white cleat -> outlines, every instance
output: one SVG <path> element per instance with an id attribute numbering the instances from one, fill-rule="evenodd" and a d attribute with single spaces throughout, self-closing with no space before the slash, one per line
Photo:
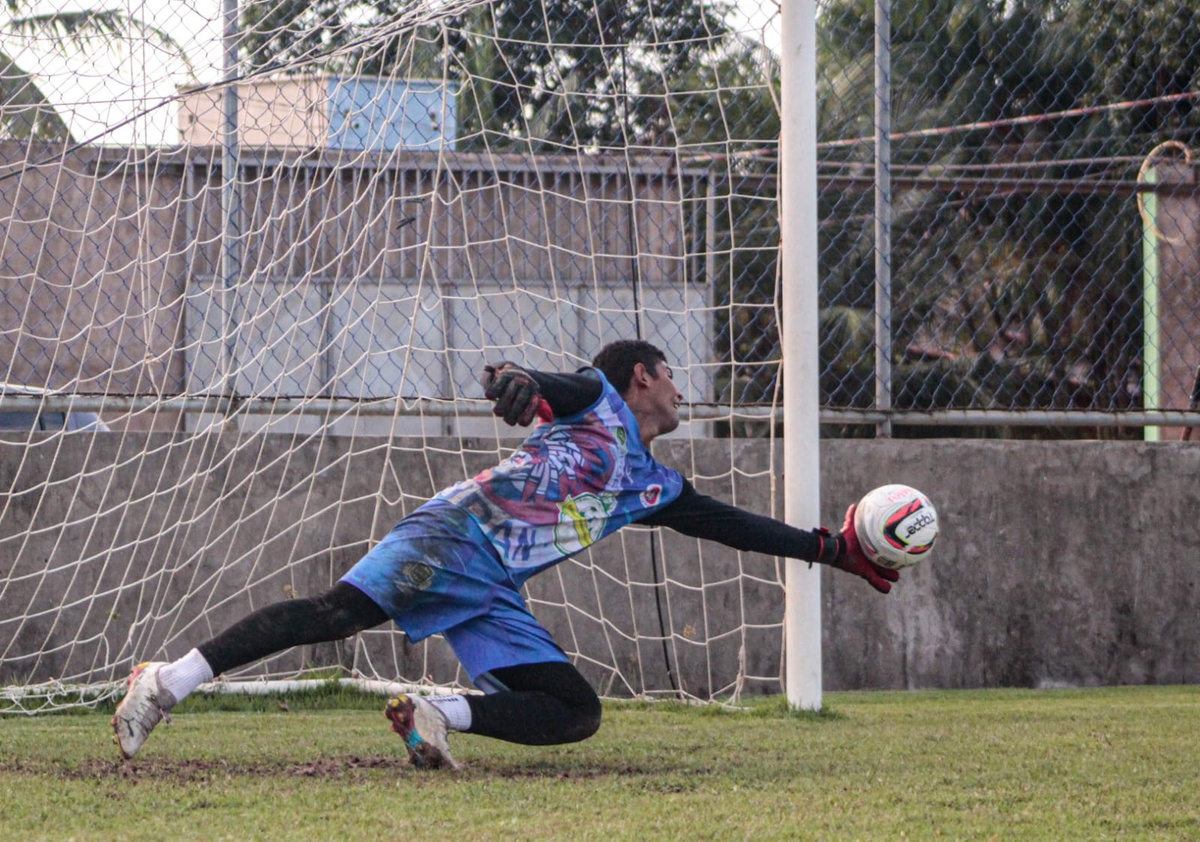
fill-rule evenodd
<path id="1" fill-rule="evenodd" d="M 389 700 L 385 709 L 385 715 L 392 723 L 392 729 L 404 739 L 411 765 L 419 768 L 459 770 L 461 766 L 450 754 L 447 738 L 449 728 L 446 716 L 432 704 L 418 696 L 401 694 Z"/>
<path id="2" fill-rule="evenodd" d="M 159 671 L 166 666 L 166 662 L 146 662 L 136 666 L 129 677 L 126 695 L 117 707 L 112 720 L 114 739 L 125 759 L 131 759 L 142 746 L 155 726 L 162 720 L 170 721 L 169 711 L 176 705 L 176 699 L 162 687 L 159 681 Z"/>

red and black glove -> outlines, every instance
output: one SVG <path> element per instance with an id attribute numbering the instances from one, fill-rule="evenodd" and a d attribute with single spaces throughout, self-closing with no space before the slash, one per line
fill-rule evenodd
<path id="1" fill-rule="evenodd" d="M 825 529 L 819 530 L 824 544 L 819 561 L 863 578 L 876 590 L 885 594 L 889 592 L 893 583 L 900 579 L 899 571 L 881 566 L 870 561 L 862 552 L 854 525 L 854 514 L 857 504 L 851 504 L 847 510 L 841 533 L 834 537 Z"/>
<path id="2" fill-rule="evenodd" d="M 494 402 L 493 413 L 512 426 L 528 426 L 539 412 L 542 402 L 539 385 L 528 372 L 513 363 L 503 362 L 496 366 L 486 365 L 481 379 L 485 392 L 485 397 Z"/>

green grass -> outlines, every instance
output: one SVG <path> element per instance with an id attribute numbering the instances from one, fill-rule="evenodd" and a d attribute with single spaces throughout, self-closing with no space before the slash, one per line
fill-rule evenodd
<path id="1" fill-rule="evenodd" d="M 190 698 L 132 762 L 119 762 L 103 712 L 68 716 L 0 717 L 0 839 L 184 839 L 389 840 L 393 839 L 800 840 L 996 839 L 1007 840 L 1200 839 L 1200 780 L 1193 741 L 1200 732 L 1200 688 L 1162 687 L 1084 690 L 828 694 L 822 715 L 792 715 L 780 699 L 751 700 L 743 713 L 662 703 L 607 705 L 601 732 L 585 743 L 553 748 L 519 747 L 461 734 L 453 738 L 454 753 L 470 767 L 461 774 L 423 773 L 404 767 L 398 739 L 388 730 L 379 699 L 336 693 L 236 702 Z"/>

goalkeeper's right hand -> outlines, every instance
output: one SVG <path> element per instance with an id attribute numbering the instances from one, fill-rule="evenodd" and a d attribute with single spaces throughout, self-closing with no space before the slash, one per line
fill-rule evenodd
<path id="1" fill-rule="evenodd" d="M 854 523 L 855 504 L 851 504 L 847 510 L 839 539 L 846 544 L 832 565 L 863 578 L 876 590 L 885 594 L 889 592 L 893 583 L 900 579 L 899 571 L 881 566 L 872 562 L 863 554 L 857 535 Z"/>
<path id="2" fill-rule="evenodd" d="M 537 414 L 542 401 L 539 385 L 527 371 L 513 363 L 501 362 L 495 366 L 489 365 L 485 366 L 481 381 L 485 391 L 485 397 L 494 402 L 493 413 L 512 426 L 528 426 Z"/>

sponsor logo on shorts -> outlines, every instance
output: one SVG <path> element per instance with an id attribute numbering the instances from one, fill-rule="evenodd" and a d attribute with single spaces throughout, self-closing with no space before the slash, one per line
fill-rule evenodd
<path id="1" fill-rule="evenodd" d="M 419 562 L 406 562 L 401 567 L 401 574 L 409 586 L 417 590 L 425 590 L 431 585 L 434 577 L 434 569 L 430 565 Z"/>

